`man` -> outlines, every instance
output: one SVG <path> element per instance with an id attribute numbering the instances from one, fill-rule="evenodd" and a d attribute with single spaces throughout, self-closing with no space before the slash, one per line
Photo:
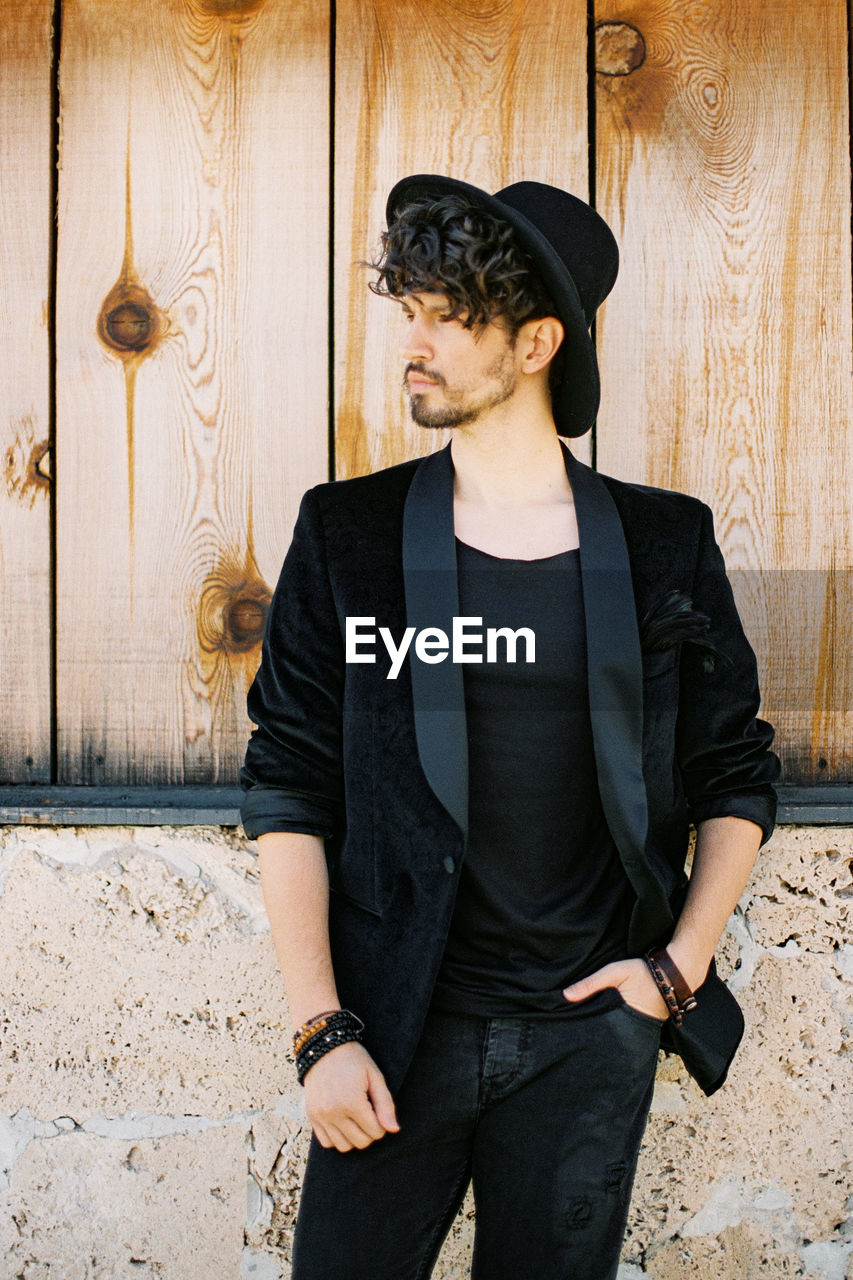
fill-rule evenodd
<path id="1" fill-rule="evenodd" d="M 538 183 L 519 183 L 493 196 L 450 178 L 415 176 L 393 188 L 375 290 L 400 305 L 405 386 L 416 423 L 455 429 L 450 448 L 371 476 L 317 487 L 305 496 L 272 607 L 261 667 L 248 701 L 255 731 L 243 771 L 245 832 L 258 838 L 263 888 L 294 1022 L 296 1060 L 314 1133 L 294 1246 L 294 1280 L 414 1280 L 427 1275 L 471 1179 L 477 1209 L 473 1273 L 477 1280 L 614 1277 L 662 1033 L 708 1093 L 721 1084 L 743 1028 L 736 1004 L 712 970 L 714 948 L 774 818 L 772 730 L 759 719 L 755 661 L 741 630 L 706 506 L 689 497 L 603 478 L 573 459 L 558 438 L 587 431 L 598 407 L 598 374 L 588 326 L 617 274 L 617 246 L 604 222 L 578 198 Z M 685 891 L 688 819 L 698 828 L 692 875 Z"/>

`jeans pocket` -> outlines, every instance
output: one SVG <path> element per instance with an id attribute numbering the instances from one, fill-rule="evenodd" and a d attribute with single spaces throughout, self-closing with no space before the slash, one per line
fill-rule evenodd
<path id="1" fill-rule="evenodd" d="M 617 1010 L 621 1011 L 639 1023 L 651 1028 L 660 1032 L 668 1019 L 664 1018 L 659 1018 L 638 1009 L 629 1004 L 620 996 L 621 1003 L 617 1006 Z"/>

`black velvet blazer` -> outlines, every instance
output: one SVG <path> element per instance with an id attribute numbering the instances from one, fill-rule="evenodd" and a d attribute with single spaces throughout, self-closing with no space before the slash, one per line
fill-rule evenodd
<path id="1" fill-rule="evenodd" d="M 342 1002 L 366 1021 L 366 1043 L 395 1090 L 416 1046 L 444 949 L 467 837 L 467 742 L 461 665 L 420 661 L 411 649 L 397 679 L 388 679 L 390 659 L 379 643 L 374 664 L 345 662 L 345 618 L 372 618 L 399 642 L 406 626 L 440 628 L 450 635 L 458 604 L 453 516 L 453 466 L 448 449 L 362 478 L 317 486 L 305 495 L 269 615 L 261 666 L 248 698 L 253 732 L 242 776 L 246 792 L 242 818 L 248 836 L 289 828 L 325 835 L 331 888 L 330 929 L 334 968 Z M 581 464 L 564 451 L 577 512 L 587 641 L 589 699 L 601 802 L 636 899 L 630 930 L 631 954 L 669 939 L 684 889 L 689 823 L 720 815 L 741 815 L 772 831 L 778 761 L 769 748 L 773 730 L 756 716 L 759 697 L 755 660 L 739 621 L 707 506 L 688 496 L 610 479 Z M 712 972 L 679 1032 L 668 1023 L 664 1033 L 707 1093 L 721 1085 L 743 1029 L 735 1000 Z"/>

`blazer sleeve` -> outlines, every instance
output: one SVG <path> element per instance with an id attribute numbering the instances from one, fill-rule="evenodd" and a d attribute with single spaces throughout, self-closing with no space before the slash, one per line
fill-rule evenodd
<path id="1" fill-rule="evenodd" d="M 249 838 L 272 831 L 300 831 L 327 837 L 335 830 L 342 808 L 341 715 L 344 667 L 343 643 L 328 572 L 322 521 L 316 494 L 311 489 L 304 496 L 268 616 L 259 670 L 247 696 L 248 714 L 255 725 L 240 775 L 245 794 L 240 816 Z"/>
<path id="2" fill-rule="evenodd" d="M 779 760 L 770 748 L 774 736 L 772 727 L 757 716 L 760 700 L 756 659 L 742 628 L 720 549 L 714 537 L 712 512 L 702 503 L 702 520 L 693 589 L 693 606 L 711 619 L 707 638 L 719 653 L 709 661 L 707 652 L 690 644 L 683 645 L 681 661 L 681 688 L 676 733 L 678 758 L 691 822 L 695 824 L 711 817 L 732 815 L 750 819 L 763 829 L 763 842 L 769 838 L 775 822 L 776 796 L 773 784 L 781 772 Z"/>

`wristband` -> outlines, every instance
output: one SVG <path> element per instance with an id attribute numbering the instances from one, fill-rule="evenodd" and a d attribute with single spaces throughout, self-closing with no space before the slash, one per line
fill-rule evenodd
<path id="1" fill-rule="evenodd" d="M 669 1011 L 669 1015 L 676 1026 L 681 1026 L 685 1014 L 696 1008 L 698 1001 L 665 948 L 649 950 L 644 957 L 646 963 Z"/>

